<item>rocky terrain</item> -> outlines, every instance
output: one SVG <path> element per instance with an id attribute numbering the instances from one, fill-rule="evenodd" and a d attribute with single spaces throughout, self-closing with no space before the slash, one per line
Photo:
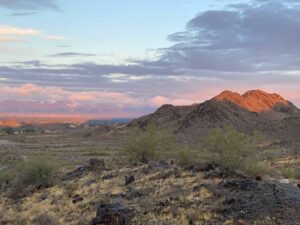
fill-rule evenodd
<path id="1" fill-rule="evenodd" d="M 260 177 L 253 178 L 245 175 L 231 172 L 219 166 L 211 164 L 193 165 L 182 167 L 178 166 L 172 161 L 134 165 L 130 165 L 113 170 L 105 168 L 104 162 L 100 160 L 91 160 L 87 166 L 82 166 L 62 177 L 62 181 L 55 186 L 44 190 L 36 190 L 24 198 L 17 200 L 6 198 L 1 198 L 0 207 L 0 224 L 63 224 L 86 225 L 90 224 L 125 225 L 201 225 L 217 225 L 221 224 L 236 225 L 252 224 L 261 225 L 295 225 L 300 223 L 300 188 L 293 184 L 284 184 L 272 179 L 264 179 Z"/>

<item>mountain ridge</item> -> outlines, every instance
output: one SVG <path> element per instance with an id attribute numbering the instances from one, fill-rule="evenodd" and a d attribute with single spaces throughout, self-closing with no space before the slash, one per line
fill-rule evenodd
<path id="1" fill-rule="evenodd" d="M 225 125 L 231 125 L 244 132 L 249 132 L 255 129 L 267 130 L 271 130 L 286 119 L 294 117 L 300 120 L 300 110 L 292 103 L 275 93 L 271 94 L 261 90 L 250 90 L 241 95 L 239 93 L 226 90 L 222 92 L 218 95 L 202 103 L 185 106 L 164 105 L 159 108 L 153 113 L 142 117 L 132 121 L 128 126 L 135 126 L 144 127 L 151 124 L 164 127 L 178 134 L 183 134 L 183 136 L 201 136 L 212 128 L 219 127 Z M 284 126 L 287 126 L 286 121 Z"/>

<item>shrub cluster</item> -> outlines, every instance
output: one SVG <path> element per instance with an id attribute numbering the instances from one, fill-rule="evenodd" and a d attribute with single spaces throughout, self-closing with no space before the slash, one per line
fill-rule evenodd
<path id="1" fill-rule="evenodd" d="M 145 162 L 152 160 L 160 160 L 166 158 L 173 158 L 179 165 L 183 166 L 200 163 L 201 162 L 209 162 L 218 164 L 231 170 L 240 170 L 252 175 L 261 175 L 267 172 L 266 168 L 258 157 L 256 146 L 263 140 L 263 136 L 258 132 L 254 132 L 253 135 L 248 135 L 239 132 L 234 128 L 230 126 L 226 126 L 222 128 L 218 128 L 212 129 L 202 141 L 200 147 L 195 149 L 179 146 L 176 142 L 174 136 L 159 127 L 149 126 L 144 130 L 138 129 L 134 129 L 127 138 L 125 144 L 127 152 L 130 156 L 130 159 L 134 161 Z"/>
<path id="2" fill-rule="evenodd" d="M 26 191 L 28 191 L 29 187 L 32 189 L 36 189 L 45 188 L 53 185 L 56 173 L 58 169 L 57 165 L 50 161 L 42 158 L 34 158 L 27 161 L 17 163 L 14 168 L 8 171 L 0 173 L 0 184 L 3 188 L 6 186 L 9 192 L 9 196 L 13 198 L 17 198 L 22 197 L 26 195 Z"/>
<path id="3" fill-rule="evenodd" d="M 144 130 L 142 130 L 137 128 L 133 129 L 126 139 L 125 142 L 125 148 L 126 152 L 130 155 L 130 159 L 141 162 L 147 162 L 153 160 L 159 160 L 163 158 L 165 154 L 176 149 L 176 141 L 173 135 L 172 135 L 166 131 L 155 126 L 149 126 Z"/>
<path id="4" fill-rule="evenodd" d="M 236 129 L 231 126 L 226 126 L 223 128 L 218 128 L 212 129 L 209 133 L 204 139 L 202 144 L 202 148 L 206 154 L 208 160 L 215 163 L 219 164 L 231 170 L 241 170 L 245 172 L 249 173 L 253 175 L 258 175 L 262 174 L 266 172 L 266 168 L 259 160 L 257 156 L 257 152 L 253 143 L 253 136 L 249 136 L 243 133 L 238 132 Z"/>

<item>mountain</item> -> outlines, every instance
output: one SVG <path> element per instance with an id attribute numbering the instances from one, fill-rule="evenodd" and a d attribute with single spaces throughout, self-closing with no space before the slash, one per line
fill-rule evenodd
<path id="1" fill-rule="evenodd" d="M 264 91 L 260 90 L 251 90 L 241 95 L 237 93 L 229 91 L 224 91 L 219 95 L 213 98 L 218 101 L 222 101 L 226 100 L 231 102 L 237 105 L 242 108 L 246 109 L 252 112 L 256 112 L 268 120 L 274 120 L 281 119 L 292 116 L 300 110 L 290 102 L 286 100 L 276 93 L 270 94 Z"/>
<path id="2" fill-rule="evenodd" d="M 164 105 L 155 112 L 135 120 L 130 123 L 129 126 L 136 126 L 143 127 L 152 124 L 167 128 L 178 134 L 184 134 L 184 136 L 201 136 L 206 133 L 209 129 L 227 124 L 233 125 L 233 126 L 242 131 L 247 132 L 257 129 L 272 131 L 272 130 L 283 126 L 287 129 L 291 126 L 293 126 L 286 121 L 293 120 L 300 121 L 300 110 L 294 105 L 277 94 L 271 94 L 261 90 L 252 90 L 240 95 L 239 93 L 228 91 L 224 91 L 215 97 L 203 103 L 186 106 L 180 106 Z"/>

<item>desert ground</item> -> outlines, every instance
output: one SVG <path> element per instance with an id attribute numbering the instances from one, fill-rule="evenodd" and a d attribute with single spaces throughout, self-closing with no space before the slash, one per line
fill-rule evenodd
<path id="1" fill-rule="evenodd" d="M 20 198 L 7 197 L 3 190 L 0 205 L 0 224 L 102 224 L 95 222 L 97 208 L 104 204 L 109 204 L 115 207 L 119 207 L 120 215 L 126 218 L 125 223 L 108 222 L 103 224 L 171 224 L 175 225 L 196 224 L 271 224 L 284 224 L 296 225 L 300 220 L 300 190 L 298 186 L 299 180 L 279 172 L 286 168 L 298 168 L 300 164 L 299 151 L 295 145 L 288 147 L 282 142 L 268 140 L 260 147 L 259 154 L 272 171 L 271 174 L 247 175 L 241 171 L 233 172 L 221 166 L 204 162 L 196 163 L 188 160 L 182 163 L 176 163 L 181 159 L 153 161 L 144 163 L 130 161 L 122 144 L 126 138 L 128 131 L 125 125 L 118 125 L 90 127 L 81 125 L 59 124 L 61 125 L 46 125 L 36 128 L 36 132 L 30 133 L 16 132 L 10 135 L 4 134 L 0 135 L 1 170 L 5 171 L 19 161 L 27 160 L 33 157 L 43 157 L 59 165 L 59 174 L 55 182 L 51 187 L 38 189 L 28 189 L 26 194 Z"/>

